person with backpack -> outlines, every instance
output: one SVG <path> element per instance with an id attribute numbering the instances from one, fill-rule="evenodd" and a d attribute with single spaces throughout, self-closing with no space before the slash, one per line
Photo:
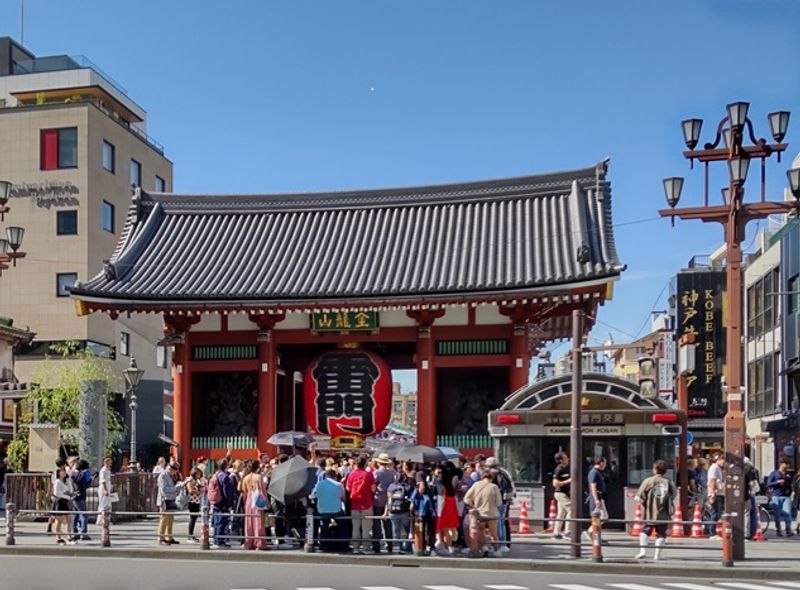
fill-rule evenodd
<path id="1" fill-rule="evenodd" d="M 212 524 L 214 532 L 214 547 L 219 548 L 231 548 L 227 541 L 230 522 L 230 513 L 235 504 L 236 492 L 234 485 L 228 470 L 228 460 L 222 459 L 217 462 L 217 472 L 209 479 L 208 492 L 208 501 L 212 509 Z"/>
<path id="2" fill-rule="evenodd" d="M 88 534 L 88 518 L 85 512 L 87 508 L 86 504 L 87 498 L 87 490 L 91 485 L 93 477 L 87 460 L 79 460 L 76 468 L 72 473 L 71 477 L 75 493 L 73 500 L 73 506 L 77 513 L 72 516 L 72 540 L 91 540 Z"/>
<path id="3" fill-rule="evenodd" d="M 397 481 L 389 485 L 387 492 L 387 500 L 386 511 L 392 526 L 392 538 L 396 540 L 403 539 L 398 549 L 398 553 L 412 553 L 411 544 L 408 540 L 410 535 L 411 519 L 410 513 L 411 505 L 410 499 L 414 489 L 414 481 L 402 472 L 398 477 Z"/>
<path id="4" fill-rule="evenodd" d="M 666 540 L 668 526 L 668 522 L 672 520 L 674 510 L 673 503 L 676 496 L 676 488 L 673 482 L 666 478 L 667 466 L 666 462 L 658 459 L 653 465 L 652 471 L 653 475 L 644 480 L 637 491 L 636 501 L 641 503 L 643 507 L 643 518 L 644 526 L 639 536 L 640 550 L 634 559 L 645 559 L 649 535 L 654 531 L 656 536 L 655 544 L 654 561 L 659 559 L 661 550 Z"/>
<path id="5" fill-rule="evenodd" d="M 755 498 L 759 491 L 759 475 L 758 471 L 752 463 L 749 457 L 745 457 L 743 470 L 744 484 L 745 512 L 746 528 L 746 540 L 752 540 L 756 533 L 758 522 L 757 512 L 758 508 Z"/>
<path id="6" fill-rule="evenodd" d="M 359 554 L 364 554 L 367 550 L 370 537 L 370 521 L 368 517 L 372 517 L 374 494 L 376 487 L 375 479 L 372 473 L 366 471 L 367 459 L 363 454 L 356 460 L 356 468 L 347 477 L 345 484 L 350 500 L 353 525 L 353 550 Z"/>
<path id="7" fill-rule="evenodd" d="M 414 515 L 421 520 L 423 528 L 423 550 L 425 555 L 434 550 L 436 540 L 435 537 L 435 520 L 436 508 L 433 497 L 430 492 L 424 477 L 418 477 L 417 487 L 411 495 L 410 502 Z"/>

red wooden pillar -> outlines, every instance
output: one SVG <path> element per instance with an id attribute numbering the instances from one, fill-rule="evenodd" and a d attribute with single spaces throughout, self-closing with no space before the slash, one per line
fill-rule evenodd
<path id="1" fill-rule="evenodd" d="M 191 419 L 192 415 L 191 370 L 191 348 L 189 336 L 190 327 L 199 321 L 199 316 L 185 316 L 165 315 L 165 334 L 174 341 L 174 349 L 172 365 L 173 383 L 173 410 L 174 428 L 173 437 L 179 446 L 176 452 L 176 457 L 179 462 L 189 464 L 191 448 Z"/>
<path id="2" fill-rule="evenodd" d="M 529 377 L 530 357 L 527 330 L 527 324 L 519 322 L 513 324 L 510 346 L 511 358 L 511 363 L 509 375 L 509 390 L 513 392 L 527 385 Z"/>
<path id="3" fill-rule="evenodd" d="M 251 315 L 250 318 L 259 328 L 257 339 L 258 345 L 259 371 L 257 413 L 257 448 L 262 449 L 268 449 L 267 440 L 277 429 L 277 401 L 276 397 L 277 375 L 277 356 L 273 332 L 274 326 L 286 316 L 274 314 L 276 315 Z"/>
<path id="4" fill-rule="evenodd" d="M 415 359 L 417 367 L 417 443 L 424 445 L 435 446 L 437 430 L 437 411 L 436 378 L 434 360 L 434 339 L 432 335 L 432 325 L 435 319 L 444 316 L 444 310 L 414 310 L 406 312 L 409 316 L 416 320 L 418 328 Z"/>

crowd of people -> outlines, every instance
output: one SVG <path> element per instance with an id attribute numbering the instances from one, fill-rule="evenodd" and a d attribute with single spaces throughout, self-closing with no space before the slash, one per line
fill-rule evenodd
<path id="1" fill-rule="evenodd" d="M 178 463 L 160 460 L 153 471 L 159 476 L 157 502 L 162 514 L 159 524 L 159 543 L 166 545 L 176 544 L 173 515 L 177 509 L 190 512 L 186 541 L 198 543 L 196 527 L 199 513 L 206 504 L 210 508 L 213 547 L 225 548 L 240 544 L 244 549 L 263 550 L 282 545 L 299 546 L 305 542 L 306 514 L 313 510 L 314 542 L 322 551 L 365 553 L 412 553 L 413 517 L 421 522 L 425 554 L 450 555 L 469 551 L 469 510 L 475 510 L 483 523 L 488 544 L 480 546 L 481 552 L 502 554 L 509 551 L 510 531 L 507 520 L 514 489 L 510 474 L 499 466 L 495 458 L 478 455 L 474 461 L 457 465 L 449 460 L 434 465 L 397 461 L 386 453 L 374 455 L 324 456 L 313 450 L 302 454 L 315 469 L 316 483 L 305 497 L 282 503 L 269 494 L 272 469 L 289 459 L 288 453 L 246 462 L 227 457 L 216 462 L 213 472 L 202 457 L 184 480 Z"/>

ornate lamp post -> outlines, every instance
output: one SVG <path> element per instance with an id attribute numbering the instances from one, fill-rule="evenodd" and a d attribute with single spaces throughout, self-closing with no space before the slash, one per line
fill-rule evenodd
<path id="1" fill-rule="evenodd" d="M 12 262 L 15 267 L 17 259 L 25 257 L 25 252 L 20 251 L 21 246 L 24 235 L 24 229 L 17 226 L 11 226 L 6 229 L 6 238 L 0 239 L 0 276 L 2 276 L 2 271 L 9 269 L 8 263 Z M 0 221 L 4 221 L 5 214 L 9 212 L 11 207 L 6 206 L 10 196 L 12 185 L 10 181 L 0 180 Z"/>
<path id="2" fill-rule="evenodd" d="M 725 450 L 727 467 L 725 478 L 725 509 L 731 516 L 733 527 L 733 547 L 734 559 L 744 559 L 744 492 L 743 466 L 745 439 L 745 420 L 742 401 L 742 305 L 741 244 L 745 236 L 745 228 L 748 221 L 786 213 L 798 209 L 798 203 L 766 201 L 765 160 L 774 154 L 780 159 L 780 155 L 789 146 L 782 142 L 787 130 L 789 113 L 785 111 L 772 112 L 768 117 L 774 143 L 755 138 L 752 121 L 748 118 L 749 102 L 736 102 L 727 105 L 727 115 L 718 124 L 714 141 L 697 150 L 702 124 L 701 119 L 689 119 L 682 122 L 684 140 L 688 150 L 683 153 L 693 167 L 695 159 L 705 165 L 705 186 L 704 207 L 677 208 L 683 185 L 683 177 L 664 178 L 663 184 L 669 209 L 658 211 L 662 217 L 720 223 L 723 227 L 727 249 L 727 291 L 729 315 L 726 328 L 728 404 L 725 420 Z M 717 161 L 727 161 L 729 173 L 729 185 L 721 205 L 710 205 L 708 164 Z M 760 160 L 761 180 L 760 201 L 746 203 L 744 199 L 744 186 L 750 163 L 753 159 Z M 790 170 L 789 179 L 797 178 L 796 199 L 800 198 L 800 173 L 794 175 Z M 746 133 L 749 144 L 744 143 Z"/>
<path id="3" fill-rule="evenodd" d="M 129 396 L 129 405 L 131 412 L 130 439 L 130 462 L 132 471 L 136 471 L 137 455 L 137 440 L 136 431 L 138 403 L 136 393 L 138 387 L 144 374 L 144 370 L 138 368 L 135 357 L 131 356 L 129 367 L 122 371 L 124 376 Z"/>

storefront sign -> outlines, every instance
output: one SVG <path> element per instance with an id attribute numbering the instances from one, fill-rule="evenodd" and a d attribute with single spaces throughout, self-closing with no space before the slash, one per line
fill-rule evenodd
<path id="1" fill-rule="evenodd" d="M 377 331 L 379 327 L 378 313 L 373 311 L 368 312 L 362 311 L 343 311 L 341 312 L 320 312 L 311 314 L 311 330 L 315 332 L 342 332 L 365 331 Z"/>
<path id="2" fill-rule="evenodd" d="M 35 203 L 37 207 L 45 208 L 75 206 L 79 205 L 79 200 L 77 197 L 79 193 L 78 187 L 72 183 L 61 181 L 42 181 L 44 182 L 25 183 L 13 185 L 10 195 L 11 198 L 31 198 Z"/>
<path id="3" fill-rule="evenodd" d="M 581 431 L 583 436 L 620 436 L 624 434 L 624 426 L 582 426 Z M 561 436 L 570 434 L 570 426 L 547 426 L 545 429 L 545 434 L 549 436 Z"/>
<path id="4" fill-rule="evenodd" d="M 680 272 L 677 277 L 677 324 L 676 339 L 687 334 L 694 334 L 696 347 L 695 358 L 695 370 L 687 375 L 688 393 L 688 413 L 689 417 L 718 418 L 724 416 L 725 411 L 723 399 L 721 378 L 724 374 L 725 350 L 725 322 L 723 310 L 723 300 L 726 276 L 724 271 Z"/>
<path id="5" fill-rule="evenodd" d="M 390 369 L 383 359 L 373 353 L 361 350 L 337 350 L 321 354 L 306 369 L 304 383 L 305 407 L 309 425 L 314 432 L 334 437 L 366 437 L 383 430 L 390 420 L 392 387 Z"/>
<path id="6" fill-rule="evenodd" d="M 624 424 L 624 417 L 622 413 L 593 413 L 583 412 L 581 417 L 582 419 L 582 424 L 600 425 L 617 424 Z M 545 425 L 569 425 L 572 419 L 568 416 L 548 416 L 545 420 Z"/>

